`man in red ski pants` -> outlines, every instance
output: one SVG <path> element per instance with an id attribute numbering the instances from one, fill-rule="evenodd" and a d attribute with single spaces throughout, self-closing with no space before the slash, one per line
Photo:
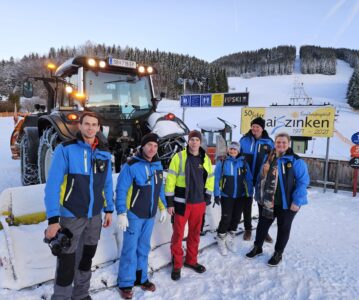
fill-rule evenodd
<path id="1" fill-rule="evenodd" d="M 210 159 L 201 146 L 200 148 L 202 136 L 199 131 L 194 130 L 189 133 L 188 142 L 188 147 L 174 156 L 171 161 L 166 182 L 165 191 L 168 208 L 168 212 L 174 217 L 173 228 L 173 233 L 171 241 L 171 252 L 173 259 L 173 268 L 171 274 L 172 280 L 179 280 L 181 276 L 181 269 L 183 265 L 183 255 L 182 242 L 186 223 L 188 222 L 187 251 L 184 266 L 192 269 L 198 273 L 202 273 L 206 271 L 205 267 L 197 262 L 197 258 L 202 220 L 207 205 L 211 204 L 211 199 L 214 187 L 214 176 Z"/>

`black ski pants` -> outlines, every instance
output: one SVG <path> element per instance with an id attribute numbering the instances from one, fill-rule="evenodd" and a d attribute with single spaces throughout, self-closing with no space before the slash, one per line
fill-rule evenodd
<path id="1" fill-rule="evenodd" d="M 228 232 L 231 231 L 236 231 L 238 226 L 243 208 L 243 203 L 245 199 L 243 198 L 237 198 L 221 197 L 221 218 L 217 231 L 219 234 L 223 234 Z"/>
<path id="2" fill-rule="evenodd" d="M 252 216 L 252 208 L 253 198 L 251 197 L 245 197 L 240 199 L 241 205 L 241 216 L 243 212 L 243 214 L 244 226 L 245 230 L 252 230 L 252 222 L 251 224 Z"/>
<path id="3" fill-rule="evenodd" d="M 260 213 L 258 224 L 256 231 L 256 236 L 254 244 L 259 247 L 262 247 L 266 236 L 267 236 L 270 227 L 277 217 L 277 235 L 275 247 L 275 251 L 280 253 L 284 253 L 283 252 L 289 239 L 291 227 L 294 218 L 297 213 L 289 209 L 284 209 L 280 206 L 274 206 L 274 218 L 270 219 L 263 217 Z"/>

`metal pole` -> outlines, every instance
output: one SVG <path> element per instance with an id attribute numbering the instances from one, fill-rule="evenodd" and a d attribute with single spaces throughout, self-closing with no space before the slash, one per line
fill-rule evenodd
<path id="1" fill-rule="evenodd" d="M 336 165 L 335 178 L 334 193 L 338 193 L 339 177 L 339 170 L 340 162 L 338 159 Z"/>
<path id="2" fill-rule="evenodd" d="M 186 91 L 186 79 L 187 81 L 186 77 L 184 80 L 183 78 L 183 95 L 185 95 Z M 185 107 L 183 107 L 182 116 L 182 121 L 185 122 Z"/>
<path id="3" fill-rule="evenodd" d="M 354 169 L 353 184 L 353 197 L 356 197 L 357 191 L 357 187 L 358 173 L 358 169 Z"/>
<path id="4" fill-rule="evenodd" d="M 330 139 L 328 136 L 327 141 L 326 157 L 325 166 L 324 183 L 323 193 L 327 192 L 326 191 L 327 181 L 328 177 L 328 173 L 329 157 L 329 147 Z"/>
<path id="5" fill-rule="evenodd" d="M 185 122 L 185 107 L 183 107 L 182 116 L 182 121 Z"/>

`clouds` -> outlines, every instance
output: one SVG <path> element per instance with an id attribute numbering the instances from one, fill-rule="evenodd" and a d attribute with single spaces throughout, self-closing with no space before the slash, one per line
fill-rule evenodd
<path id="1" fill-rule="evenodd" d="M 344 21 L 335 35 L 333 40 L 333 44 L 335 45 L 347 31 L 350 27 L 355 19 L 359 11 L 359 1 L 356 1 L 353 5 L 347 17 L 347 18 L 344 19 Z M 338 2 L 345 2 L 345 0 L 342 0 Z"/>
<path id="2" fill-rule="evenodd" d="M 333 6 L 328 12 L 324 18 L 323 21 L 324 22 L 328 21 L 343 5 L 347 0 L 341 0 L 337 1 L 337 3 L 333 5 Z"/>

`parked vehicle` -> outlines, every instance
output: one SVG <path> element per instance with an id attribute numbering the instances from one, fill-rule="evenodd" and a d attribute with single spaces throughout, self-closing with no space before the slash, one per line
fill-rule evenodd
<path id="1" fill-rule="evenodd" d="M 27 97 L 33 97 L 33 89 L 32 80 L 43 81 L 48 94 L 46 111 L 28 115 L 16 125 L 10 141 L 13 159 L 20 158 L 21 162 L 21 178 L 23 185 L 37 184 L 46 182 L 49 168 L 56 145 L 63 141 L 75 138 L 80 118 L 84 111 L 93 111 L 98 113 L 102 120 L 102 134 L 99 138 L 106 139 L 113 156 L 115 171 L 119 171 L 123 163 L 133 154 L 143 135 L 151 131 L 158 132 L 161 138 L 159 153 L 165 167 L 170 159 L 177 151 L 182 150 L 186 143 L 184 137 L 188 132 L 188 127 L 171 113 L 159 115 L 156 111 L 158 103 L 165 94 L 161 93 L 159 98 L 155 98 L 151 76 L 157 72 L 153 67 L 139 64 L 133 61 L 112 58 L 104 59 L 83 56 L 79 56 L 68 60 L 58 67 L 55 72 L 48 77 L 33 77 L 23 83 L 23 94 Z M 162 126 L 173 129 L 172 131 L 164 130 Z"/>

